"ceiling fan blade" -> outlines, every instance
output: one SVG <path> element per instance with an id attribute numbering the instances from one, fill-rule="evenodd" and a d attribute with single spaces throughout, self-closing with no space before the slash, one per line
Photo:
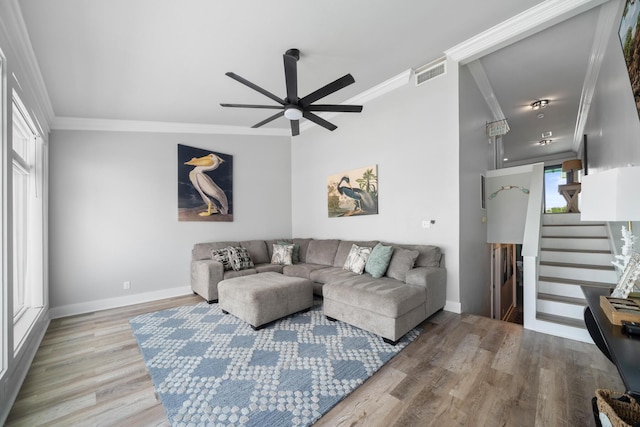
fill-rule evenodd
<path id="1" fill-rule="evenodd" d="M 226 75 L 239 82 L 270 98 L 279 103 L 280 104 L 285 105 L 284 99 L 283 100 L 272 93 L 258 86 L 251 82 L 232 72 L 227 72 Z"/>
<path id="2" fill-rule="evenodd" d="M 295 54 L 299 52 L 294 49 L 288 51 L 283 55 L 284 61 L 285 80 L 286 84 L 287 94 L 287 101 L 290 103 L 297 103 L 298 99 L 297 74 L 297 61 L 299 56 Z"/>
<path id="3" fill-rule="evenodd" d="M 290 121 L 291 125 L 291 128 L 292 136 L 296 136 L 299 135 L 299 120 L 292 120 Z"/>
<path id="4" fill-rule="evenodd" d="M 353 112 L 360 113 L 364 107 L 357 105 L 310 105 L 304 109 L 308 111 L 318 111 L 339 112 Z"/>
<path id="5" fill-rule="evenodd" d="M 303 117 L 331 131 L 337 129 L 337 126 L 308 111 L 304 111 L 303 113 Z"/>
<path id="6" fill-rule="evenodd" d="M 280 111 L 282 112 L 277 113 L 262 121 L 252 126 L 252 128 L 257 128 L 262 126 L 284 115 L 284 111 Z"/>
<path id="7" fill-rule="evenodd" d="M 259 105 L 249 104 L 237 104 L 221 103 L 220 105 L 223 107 L 227 107 L 248 108 L 252 108 L 271 109 L 284 109 L 284 106 Z"/>
<path id="8" fill-rule="evenodd" d="M 351 74 L 348 74 L 328 84 L 306 96 L 300 99 L 298 104 L 304 108 L 308 106 L 312 103 L 333 93 L 355 82 L 355 80 Z"/>

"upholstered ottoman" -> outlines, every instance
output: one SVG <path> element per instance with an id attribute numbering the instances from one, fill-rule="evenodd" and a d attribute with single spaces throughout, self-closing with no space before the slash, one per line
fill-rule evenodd
<path id="1" fill-rule="evenodd" d="M 307 279 L 287 276 L 273 272 L 267 272 L 258 274 L 239 277 L 223 280 L 218 283 L 218 290 L 219 306 L 225 314 L 230 313 L 248 323 L 256 330 L 268 323 L 291 314 L 309 309 L 313 304 L 313 289 L 312 282 Z"/>

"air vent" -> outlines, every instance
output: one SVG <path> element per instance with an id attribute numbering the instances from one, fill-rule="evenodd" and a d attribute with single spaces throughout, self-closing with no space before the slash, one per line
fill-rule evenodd
<path id="1" fill-rule="evenodd" d="M 415 70 L 416 86 L 424 83 L 434 78 L 446 73 L 446 63 L 444 57 L 419 68 Z"/>

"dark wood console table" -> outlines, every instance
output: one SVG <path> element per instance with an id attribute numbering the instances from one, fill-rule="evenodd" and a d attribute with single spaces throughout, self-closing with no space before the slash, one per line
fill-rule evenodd
<path id="1" fill-rule="evenodd" d="M 587 300 L 588 304 L 584 314 L 586 326 L 595 343 L 600 349 L 616 366 L 628 392 L 638 399 L 640 398 L 640 338 L 631 338 L 622 332 L 622 326 L 611 324 L 606 316 L 600 308 L 600 295 L 609 295 L 609 290 L 605 288 L 598 288 L 583 286 L 581 288 Z"/>

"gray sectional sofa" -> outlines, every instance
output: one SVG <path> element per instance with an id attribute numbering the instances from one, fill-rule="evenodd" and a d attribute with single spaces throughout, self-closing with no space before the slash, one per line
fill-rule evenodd
<path id="1" fill-rule="evenodd" d="M 381 278 L 374 278 L 367 273 L 357 274 L 342 268 L 353 244 L 373 248 L 378 241 L 352 241 L 328 239 L 279 239 L 275 240 L 259 240 L 198 243 L 193 248 L 191 266 L 191 286 L 193 291 L 211 303 L 218 300 L 217 284 L 222 280 L 265 272 L 277 272 L 285 275 L 309 279 L 313 282 L 314 294 L 322 296 L 324 313 L 328 318 L 340 320 L 383 337 L 386 341 L 395 342 L 425 319 L 444 307 L 446 298 L 446 273 L 443 255 L 439 247 L 430 245 L 408 245 L 379 242 L 385 245 L 395 247 L 386 273 Z M 222 263 L 212 260 L 211 251 L 229 246 L 241 246 L 247 249 L 255 267 L 238 271 L 225 271 Z M 299 262 L 289 265 L 271 264 L 274 244 L 284 241 L 299 244 Z"/>

